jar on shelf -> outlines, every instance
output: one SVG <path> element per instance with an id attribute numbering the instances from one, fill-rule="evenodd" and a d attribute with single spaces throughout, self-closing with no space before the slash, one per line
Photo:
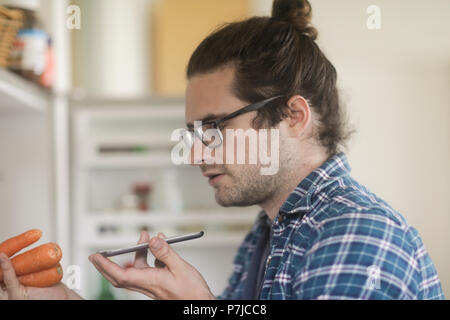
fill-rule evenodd
<path id="1" fill-rule="evenodd" d="M 23 29 L 18 32 L 12 51 L 11 55 L 16 62 L 9 67 L 13 69 L 27 79 L 39 84 L 46 68 L 47 62 L 48 40 L 48 36 L 45 31 L 37 29 Z"/>
<path id="2" fill-rule="evenodd" d="M 150 193 L 152 190 L 152 185 L 148 183 L 135 183 L 133 187 L 133 191 L 136 196 L 137 196 L 138 200 L 138 209 L 141 211 L 148 211 L 149 209 L 149 197 Z"/>
<path id="3" fill-rule="evenodd" d="M 10 1 L 1 0 L 0 3 L 8 8 L 20 11 L 23 16 L 23 24 L 17 35 L 10 52 L 9 63 L 9 69 L 27 79 L 39 84 L 44 85 L 43 80 L 46 81 L 45 86 L 51 86 L 50 82 L 51 78 L 49 74 L 48 66 L 51 67 L 52 63 L 49 59 L 51 55 L 49 36 L 45 30 L 37 12 L 40 5 L 40 0 L 32 0 Z M 47 74 L 44 80 L 42 77 L 47 70 Z"/>

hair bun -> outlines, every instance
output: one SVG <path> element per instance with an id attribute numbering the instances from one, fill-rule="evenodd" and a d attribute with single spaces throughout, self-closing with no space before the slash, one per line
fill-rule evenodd
<path id="1" fill-rule="evenodd" d="M 311 6 L 308 0 L 274 0 L 272 10 L 272 18 L 292 24 L 302 33 L 307 35 L 314 41 L 317 37 L 318 31 L 311 25 L 312 11 Z"/>

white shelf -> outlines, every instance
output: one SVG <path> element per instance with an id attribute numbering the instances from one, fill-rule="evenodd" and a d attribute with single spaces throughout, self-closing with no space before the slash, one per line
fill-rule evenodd
<path id="1" fill-rule="evenodd" d="M 210 247 L 215 246 L 219 247 L 228 246 L 232 247 L 239 245 L 256 219 L 257 212 L 242 212 L 227 212 L 223 211 L 215 212 L 187 211 L 179 214 L 167 213 L 166 214 L 154 212 L 148 213 L 127 212 L 114 214 L 108 213 L 98 214 L 87 216 L 84 220 L 83 224 L 89 226 L 95 235 L 83 237 L 81 240 L 81 245 L 87 248 L 111 248 L 124 246 L 136 243 L 139 235 L 137 230 L 134 234 L 129 227 L 147 225 L 156 226 L 157 229 L 166 227 L 173 228 L 175 233 L 180 234 L 186 232 L 176 232 L 176 226 L 203 225 L 212 227 L 212 229 L 206 227 L 205 232 L 205 236 L 197 241 L 189 241 L 185 243 L 176 244 L 177 246 L 184 247 Z M 95 231 L 101 226 L 117 226 L 124 230 L 122 234 L 101 236 Z M 223 228 L 229 225 L 236 225 L 238 224 L 247 225 L 249 228 L 242 231 L 216 231 L 217 227 Z"/>
<path id="2" fill-rule="evenodd" d="M 87 159 L 82 162 L 82 167 L 86 169 L 127 169 L 144 168 L 165 167 L 169 167 L 174 166 L 171 160 L 170 155 L 163 153 L 159 154 L 155 154 L 143 155 L 137 155 L 133 156 L 127 155 L 122 156 L 118 155 L 105 156 Z"/>
<path id="3" fill-rule="evenodd" d="M 94 102 L 88 106 L 77 108 L 74 112 L 73 132 L 75 145 L 74 174 L 73 242 L 75 263 L 88 263 L 86 256 L 100 250 L 115 249 L 136 244 L 141 230 L 147 228 L 151 237 L 162 231 L 168 237 L 202 230 L 206 233 L 202 238 L 174 244 L 173 249 L 179 250 L 197 264 L 213 268 L 209 276 L 214 279 L 217 273 L 221 278 L 228 268 L 223 261 L 231 262 L 235 250 L 242 242 L 253 224 L 258 214 L 258 208 L 223 209 L 213 204 L 212 199 L 204 201 L 204 196 L 213 196 L 209 188 L 200 174 L 195 175 L 186 169 L 192 167 L 188 165 L 177 166 L 171 162 L 171 149 L 178 141 L 169 141 L 172 128 L 184 127 L 184 109 L 181 102 L 168 103 L 132 102 Z M 127 191 L 126 185 L 133 185 L 137 180 L 153 182 L 159 190 L 157 194 L 152 195 L 153 204 L 162 210 L 146 211 L 115 211 L 113 206 L 120 195 Z M 136 145 L 149 147 L 148 153 L 101 153 L 99 147 L 110 146 L 132 146 Z M 174 212 L 164 209 L 179 207 L 170 203 L 174 197 L 181 197 L 186 206 L 199 209 Z M 175 191 L 174 182 L 179 185 L 180 189 Z M 134 253 L 130 253 L 124 258 L 129 259 Z M 85 279 L 84 286 L 90 285 Z M 212 258 L 213 254 L 222 258 Z M 191 199 L 195 195 L 199 199 Z"/>
<path id="4" fill-rule="evenodd" d="M 208 212 L 194 211 L 187 211 L 179 213 L 144 212 L 108 212 L 97 213 L 95 212 L 88 214 L 86 219 L 86 223 L 94 225 L 106 224 L 111 225 L 119 225 L 123 226 L 144 224 L 161 225 L 169 224 L 174 225 L 203 224 L 230 225 L 228 224 L 252 224 L 256 219 L 258 212 L 246 210 L 240 211 L 216 211 L 212 210 Z"/>
<path id="5" fill-rule="evenodd" d="M 112 132 L 111 133 L 99 135 L 93 135 L 90 140 L 91 140 L 93 145 L 97 146 L 106 145 L 116 146 L 139 145 L 157 147 L 164 147 L 171 148 L 179 141 L 170 141 L 170 131 L 165 134 L 148 134 L 150 133 L 142 134 L 119 134 Z"/>
<path id="6" fill-rule="evenodd" d="M 95 101 L 84 101 L 82 105 L 79 106 L 78 115 L 81 119 L 88 119 L 93 122 L 98 121 L 118 121 L 140 119 L 161 119 L 164 121 L 176 121 L 184 123 L 185 110 L 184 109 L 184 102 L 183 98 L 178 101 L 166 101 L 167 99 L 158 100 L 157 99 L 138 101 L 134 100 L 128 101 L 107 100 Z"/>
<path id="7" fill-rule="evenodd" d="M 31 82 L 26 80 L 15 74 L 5 69 L 0 68 L 0 113 L 14 113 L 27 111 L 40 112 L 46 112 L 49 105 L 51 95 L 46 90 Z"/>

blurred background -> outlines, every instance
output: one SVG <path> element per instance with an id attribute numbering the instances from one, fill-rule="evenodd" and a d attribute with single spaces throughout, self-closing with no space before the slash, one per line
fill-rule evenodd
<path id="1" fill-rule="evenodd" d="M 215 202 L 213 192 L 197 168 L 171 165 L 170 152 L 174 144 L 169 138 L 173 130 L 184 126 L 185 67 L 192 52 L 205 36 L 222 24 L 255 15 L 270 15 L 272 0 L 0 0 L 0 241 L 31 228 L 40 228 L 44 233 L 38 244 L 53 240 L 62 246 L 65 281 L 79 286 L 79 294 L 90 299 L 146 299 L 143 295 L 109 287 L 87 259 L 88 254 L 103 249 L 114 248 L 136 243 L 140 230 L 148 230 L 152 236 L 161 231 L 168 235 L 205 230 L 204 238 L 174 245 L 175 249 L 204 275 L 213 292 L 218 295 L 226 285 L 236 250 L 255 218 L 259 208 L 221 208 Z M 347 151 L 354 177 L 397 209 L 418 230 L 436 266 L 446 297 L 450 297 L 450 171 L 448 165 L 450 157 L 450 1 L 437 0 L 427 3 L 417 0 L 345 0 L 341 1 L 311 0 L 314 26 L 319 30 L 318 43 L 338 72 L 338 82 L 351 124 L 356 130 Z M 375 12 L 367 9 L 374 4 L 379 9 L 380 27 L 373 30 L 367 22 Z M 124 267 L 132 261 L 133 254 L 113 258 Z M 74 269 L 80 271 L 80 284 L 72 277 Z"/>

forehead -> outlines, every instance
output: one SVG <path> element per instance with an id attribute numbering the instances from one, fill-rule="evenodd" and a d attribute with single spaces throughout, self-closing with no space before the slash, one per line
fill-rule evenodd
<path id="1" fill-rule="evenodd" d="M 200 120 L 208 116 L 218 115 L 218 116 L 230 113 L 235 110 L 242 103 L 232 92 L 231 86 L 233 79 L 233 67 L 228 67 L 206 74 L 197 75 L 189 79 L 186 89 L 186 101 L 185 120 L 187 124 L 191 124 L 196 120 Z"/>

